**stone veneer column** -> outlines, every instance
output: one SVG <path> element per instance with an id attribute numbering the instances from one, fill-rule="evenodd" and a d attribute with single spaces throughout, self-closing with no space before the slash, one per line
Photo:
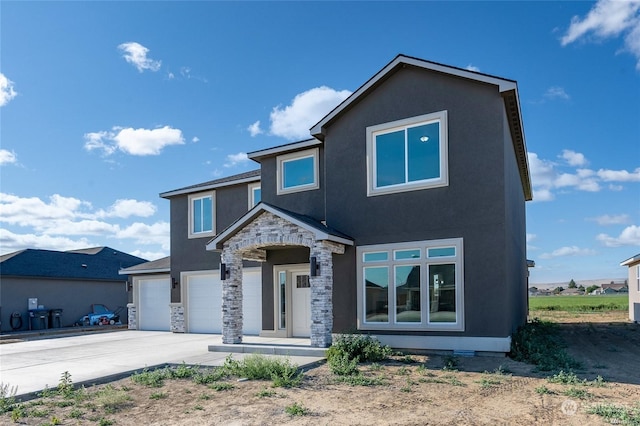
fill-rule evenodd
<path id="1" fill-rule="evenodd" d="M 135 330 L 137 329 L 137 312 L 136 307 L 133 303 L 129 303 L 128 305 L 127 303 L 128 315 L 128 329 Z"/>
<path id="2" fill-rule="evenodd" d="M 184 308 L 182 303 L 170 303 L 170 328 L 173 333 L 184 333 L 185 331 L 184 312 Z"/>
<path id="3" fill-rule="evenodd" d="M 242 300 L 243 302 L 242 285 L 242 257 L 240 251 L 231 249 L 225 244 L 222 254 L 222 263 L 225 263 L 229 273 L 227 279 L 223 281 L 222 286 L 222 342 L 225 344 L 236 344 L 242 342 L 243 323 Z"/>
<path id="4" fill-rule="evenodd" d="M 332 343 L 333 317 L 332 289 L 333 285 L 333 272 L 332 251 L 328 244 L 324 241 L 316 241 L 310 251 L 310 257 L 316 257 L 316 261 L 319 266 L 319 275 L 310 277 L 311 295 L 311 346 L 320 348 L 329 347 Z"/>

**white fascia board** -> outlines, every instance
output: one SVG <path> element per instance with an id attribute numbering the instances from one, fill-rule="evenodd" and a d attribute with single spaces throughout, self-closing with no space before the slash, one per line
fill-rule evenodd
<path id="1" fill-rule="evenodd" d="M 162 198 L 166 198 L 178 195 L 194 193 L 203 192 L 214 189 L 223 187 L 236 185 L 244 183 L 254 182 L 258 182 L 261 180 L 260 176 L 251 177 L 214 184 L 185 188 L 166 192 L 158 194 Z"/>
<path id="2" fill-rule="evenodd" d="M 247 154 L 247 158 L 254 160 L 262 157 L 276 155 L 281 153 L 319 145 L 323 143 L 317 139 L 309 139 L 302 141 L 298 142 L 279 146 L 266 149 L 258 151 L 251 152 Z"/>
<path id="3" fill-rule="evenodd" d="M 631 265 L 636 262 L 640 262 L 640 254 L 635 256 L 634 256 L 620 263 L 620 266 L 627 266 Z"/>

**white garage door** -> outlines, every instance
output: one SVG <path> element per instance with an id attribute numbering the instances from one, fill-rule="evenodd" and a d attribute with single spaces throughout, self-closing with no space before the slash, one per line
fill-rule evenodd
<path id="1" fill-rule="evenodd" d="M 222 332 L 222 283 L 218 273 L 213 274 L 200 274 L 187 276 L 187 313 L 188 333 L 214 333 L 218 334 Z M 256 335 L 261 331 L 261 308 L 262 304 L 261 289 L 261 271 L 257 270 L 243 271 L 243 334 Z"/>
<path id="2" fill-rule="evenodd" d="M 139 299 L 137 316 L 138 316 L 138 330 L 170 331 L 170 278 L 156 278 L 154 279 L 142 279 L 138 280 L 139 292 Z"/>

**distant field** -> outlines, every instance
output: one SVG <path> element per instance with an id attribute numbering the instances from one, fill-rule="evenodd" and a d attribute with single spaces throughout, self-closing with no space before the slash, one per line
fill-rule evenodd
<path id="1" fill-rule="evenodd" d="M 539 296 L 529 297 L 529 310 L 580 312 L 593 312 L 623 310 L 628 310 L 628 295 L 624 295 L 570 296 Z"/>

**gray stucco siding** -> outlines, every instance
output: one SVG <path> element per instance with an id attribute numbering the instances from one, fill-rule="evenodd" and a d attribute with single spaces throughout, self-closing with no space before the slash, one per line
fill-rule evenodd
<path id="1" fill-rule="evenodd" d="M 398 71 L 340 117 L 326 129 L 324 148 L 326 158 L 327 224 L 353 237 L 357 246 L 365 245 L 462 237 L 464 242 L 464 290 L 465 330 L 453 335 L 503 337 L 511 334 L 514 322 L 522 311 L 519 290 L 509 288 L 519 286 L 522 279 L 506 265 L 525 261 L 519 248 L 521 236 L 514 237 L 518 243 L 507 243 L 507 233 L 523 233 L 524 218 L 520 213 L 525 207 L 513 151 L 505 154 L 505 129 L 504 104 L 497 87 L 407 67 Z M 435 112 L 448 111 L 449 186 L 444 187 L 367 197 L 366 127 Z M 354 276 L 349 285 L 335 286 L 335 300 L 351 300 L 357 285 Z M 355 314 L 349 313 L 355 305 L 354 299 L 350 306 L 335 306 L 334 315 L 345 319 L 336 323 L 346 327 Z M 407 332 L 387 331 L 393 334 L 451 335 L 453 332 Z M 505 182 L 507 175 L 511 181 Z"/>
<path id="2" fill-rule="evenodd" d="M 265 158 L 261 161 L 261 192 L 262 201 L 279 207 L 288 210 L 311 217 L 319 221 L 325 220 L 324 195 L 325 188 L 324 163 L 324 152 L 322 146 L 319 147 L 319 168 L 318 172 L 319 182 L 319 188 L 287 194 L 277 195 L 277 156 Z"/>

